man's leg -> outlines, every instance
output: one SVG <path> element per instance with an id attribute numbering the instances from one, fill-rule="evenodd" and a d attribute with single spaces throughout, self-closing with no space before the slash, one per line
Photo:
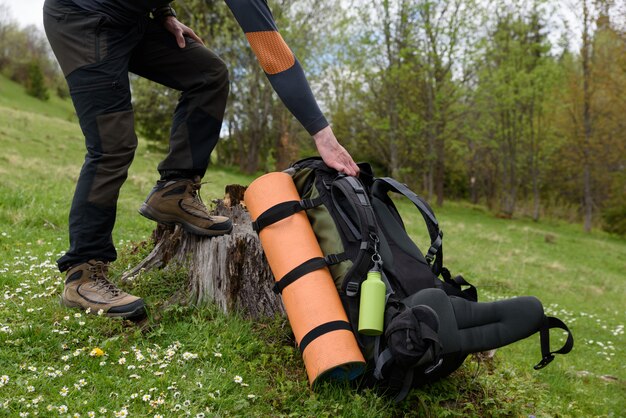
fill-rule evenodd
<path id="1" fill-rule="evenodd" d="M 59 261 L 59 266 L 62 272 L 74 264 L 92 259 L 107 261 L 114 261 L 117 255 L 112 240 L 112 231 L 115 223 L 117 202 L 120 189 L 127 176 L 128 169 L 133 159 L 137 141 L 134 129 L 134 120 L 128 88 L 123 82 L 106 82 L 109 86 L 99 89 L 75 87 L 92 78 L 90 69 L 78 69 L 68 77 L 69 84 L 75 88 L 71 94 L 77 110 L 81 127 L 85 136 L 87 152 L 77 183 L 69 217 L 70 239 L 70 249 Z"/>
<path id="2" fill-rule="evenodd" d="M 139 211 L 145 216 L 159 222 L 180 224 L 189 232 L 202 235 L 220 235 L 230 232 L 232 225 L 228 218 L 208 215 L 206 208 L 198 198 L 199 180 L 204 174 L 209 163 L 211 153 L 218 141 L 229 89 L 228 71 L 222 60 L 202 45 L 188 38 L 186 47 L 182 49 L 177 45 L 174 36 L 154 21 L 150 21 L 143 39 L 135 50 L 130 62 L 130 71 L 171 88 L 181 91 L 181 96 L 175 111 L 171 131 L 169 152 L 158 168 L 162 178 Z"/>
<path id="3" fill-rule="evenodd" d="M 171 131 L 169 152 L 158 168 L 160 172 L 169 171 L 183 171 L 203 177 L 209 162 L 210 155 L 218 141 L 227 100 L 229 89 L 228 71 L 223 61 L 214 53 L 198 43 L 186 37 L 187 45 L 184 49 L 179 48 L 173 35 L 160 26 L 157 22 L 151 20 L 148 25 L 145 36 L 134 52 L 130 62 L 130 71 L 141 76 L 182 92 L 174 114 Z"/>
<path id="4" fill-rule="evenodd" d="M 58 262 L 61 271 L 65 271 L 72 265 L 90 260 L 113 261 L 117 257 L 111 235 L 115 221 L 117 200 L 120 188 L 124 181 L 137 144 L 132 110 L 128 77 L 128 64 L 133 46 L 140 41 L 141 35 L 135 26 L 129 29 L 117 27 L 111 24 L 106 16 L 85 12 L 78 8 L 67 7 L 68 2 L 60 3 L 48 0 L 44 9 L 44 22 L 49 41 L 64 72 L 84 136 L 87 152 L 76 187 L 69 218 L 70 240 L 70 249 Z"/>
<path id="5" fill-rule="evenodd" d="M 69 306 L 102 310 L 109 316 L 136 317 L 145 313 L 142 300 L 119 290 L 106 279 L 107 262 L 115 260 L 116 254 L 111 235 L 115 220 L 119 190 L 126 177 L 137 143 L 134 128 L 128 77 L 128 63 L 132 48 L 142 37 L 135 26 L 129 30 L 113 26 L 105 16 L 86 12 L 66 2 L 62 3 L 48 0 L 44 7 L 44 24 L 49 41 L 65 75 L 84 136 L 87 153 L 77 183 L 69 217 L 70 250 L 58 260 L 59 270 L 67 272 L 63 301 Z"/>

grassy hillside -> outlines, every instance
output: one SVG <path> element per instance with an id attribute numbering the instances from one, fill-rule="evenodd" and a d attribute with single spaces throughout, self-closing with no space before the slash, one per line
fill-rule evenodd
<path id="1" fill-rule="evenodd" d="M 24 93 L 24 87 L 0 75 L 0 106 L 6 108 L 24 110 L 41 115 L 51 116 L 56 118 L 70 120 L 75 119 L 75 113 L 70 100 L 65 100 L 61 99 L 52 92 L 50 92 L 50 100 L 46 101 L 42 101 Z"/>
<path id="2" fill-rule="evenodd" d="M 65 309 L 58 304 L 63 281 L 53 262 L 67 247 L 67 212 L 84 153 L 80 131 L 72 116 L 71 104 L 56 99 L 44 104 L 24 95 L 21 88 L 0 77 L 0 275 L 3 294 L 0 303 L 0 416 L 116 416 L 303 416 L 312 417 L 335 416 L 360 417 L 401 416 L 623 416 L 626 409 L 624 350 L 625 344 L 626 242 L 599 232 L 583 234 L 581 226 L 558 222 L 496 219 L 480 208 L 454 202 L 437 211 L 445 234 L 445 262 L 455 275 L 460 273 L 478 286 L 483 300 L 529 294 L 540 297 L 549 312 L 569 323 L 577 341 L 573 353 L 558 358 L 543 371 L 531 370 L 540 357 L 538 336 L 498 350 L 492 361 L 469 358 L 461 369 L 441 382 L 413 392 L 405 402 L 397 406 L 371 391 L 357 391 L 345 385 L 329 384 L 314 392 L 308 388 L 305 370 L 284 319 L 278 318 L 255 323 L 234 316 L 225 316 L 212 307 L 170 307 L 145 331 L 125 323 Z M 135 212 L 156 179 L 155 167 L 160 159 L 142 141 L 128 179 L 122 190 L 114 238 L 119 244 L 120 259 L 114 265 L 113 277 L 140 258 L 146 247 L 135 252 L 136 244 L 148 238 L 154 225 Z M 168 275 L 157 272 L 143 275 L 130 291 L 145 298 L 152 307 L 182 284 L 184 272 Z M 224 183 L 247 184 L 253 179 L 227 170 L 211 168 L 202 191 L 205 201 L 221 196 Z M 405 202 L 398 202 L 409 230 L 418 241 L 423 240 L 422 218 Z"/>

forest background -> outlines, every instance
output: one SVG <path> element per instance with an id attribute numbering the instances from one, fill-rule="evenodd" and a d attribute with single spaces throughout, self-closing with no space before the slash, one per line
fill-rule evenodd
<path id="1" fill-rule="evenodd" d="M 475 0 L 424 0 L 332 1 L 281 0 L 269 2 L 280 31 L 304 67 L 317 97 L 340 140 L 357 160 L 371 162 L 379 175 L 392 175 L 440 206 L 445 199 L 464 200 L 485 206 L 500 217 L 555 217 L 581 223 L 587 231 L 596 226 L 624 236 L 626 229 L 626 3 L 619 0 L 504 0 L 487 2 Z M 276 97 L 242 33 L 223 1 L 179 0 L 174 3 L 180 20 L 189 25 L 224 59 L 230 69 L 231 93 L 221 139 L 214 156 L 215 163 L 249 173 L 282 169 L 300 157 L 316 154 L 312 141 Z M 67 88 L 41 28 L 35 25 L 22 26 L 14 16 L 10 4 L 0 2 L 0 73 L 24 85 L 30 94 L 44 101 L 55 95 L 68 98 Z M 158 149 L 166 150 L 170 119 L 179 93 L 139 78 L 132 78 L 137 130 Z"/>

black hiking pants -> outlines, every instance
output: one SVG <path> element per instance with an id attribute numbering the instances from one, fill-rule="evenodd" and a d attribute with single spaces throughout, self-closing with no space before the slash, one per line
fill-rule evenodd
<path id="1" fill-rule="evenodd" d="M 134 24 L 114 21 L 110 16 L 80 9 L 70 0 L 46 0 L 44 6 L 44 27 L 49 41 L 65 76 L 85 140 L 87 152 L 78 180 L 69 216 L 70 249 L 57 261 L 60 271 L 65 271 L 73 265 L 90 260 L 112 261 L 116 259 L 116 252 L 112 239 L 119 190 L 126 178 L 137 145 L 129 79 L 130 72 L 180 91 L 181 95 L 173 117 L 168 154 L 158 167 L 159 172 L 181 171 L 202 176 L 206 171 L 211 153 L 218 140 L 229 88 L 228 73 L 223 60 L 202 45 L 188 38 L 185 49 L 179 49 L 174 37 L 158 23 L 147 16 L 137 15 Z"/>

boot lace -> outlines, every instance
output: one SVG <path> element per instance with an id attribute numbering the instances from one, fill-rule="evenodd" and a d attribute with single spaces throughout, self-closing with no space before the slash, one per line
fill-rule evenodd
<path id="1" fill-rule="evenodd" d="M 206 183 L 194 182 L 191 185 L 191 189 L 190 193 L 194 202 L 195 203 L 201 207 L 206 210 L 206 207 L 201 198 L 199 192 L 201 185 Z"/>
<path id="2" fill-rule="evenodd" d="M 106 276 L 108 272 L 108 265 L 100 261 L 99 260 L 96 264 L 89 267 L 89 271 L 91 272 L 90 278 L 95 280 L 96 284 L 96 290 L 102 290 L 106 293 L 108 293 L 115 297 L 120 295 L 121 291 L 117 286 L 109 281 Z"/>
<path id="3" fill-rule="evenodd" d="M 191 184 L 189 191 L 190 196 L 191 194 L 191 202 L 188 201 L 188 205 L 189 204 L 202 215 L 210 218 L 209 212 L 207 208 L 201 198 L 199 192 L 202 184 L 207 184 L 204 182 L 199 182 L 198 180 L 194 180 Z"/>

